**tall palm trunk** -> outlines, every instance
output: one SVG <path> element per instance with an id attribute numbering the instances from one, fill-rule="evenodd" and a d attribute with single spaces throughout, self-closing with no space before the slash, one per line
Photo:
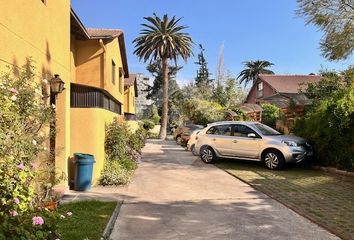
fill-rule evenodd
<path id="1" fill-rule="evenodd" d="M 161 126 L 159 136 L 160 139 L 165 139 L 166 137 L 167 130 L 168 114 L 168 95 L 169 83 L 168 70 L 169 72 L 168 65 L 168 60 L 167 58 L 163 58 L 162 61 L 163 81 L 162 86 L 163 84 L 163 96 L 162 111 Z"/>

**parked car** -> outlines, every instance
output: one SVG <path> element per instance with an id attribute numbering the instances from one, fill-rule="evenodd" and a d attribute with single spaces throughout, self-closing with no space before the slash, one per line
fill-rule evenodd
<path id="1" fill-rule="evenodd" d="M 233 158 L 245 160 L 254 160 L 264 162 L 267 167 L 274 170 L 283 168 L 286 163 L 294 162 L 297 163 L 302 161 L 308 157 L 313 155 L 313 151 L 311 146 L 305 139 L 294 136 L 283 135 L 269 126 L 256 122 L 237 122 L 231 121 L 229 122 L 217 122 L 209 125 L 198 134 L 196 145 L 196 151 L 205 163 L 213 163 L 218 157 L 229 158 Z"/>
<path id="2" fill-rule="evenodd" d="M 198 134 L 201 130 L 197 130 L 195 131 L 191 134 L 189 139 L 187 143 L 187 150 L 192 152 L 194 155 L 198 155 L 197 154 L 195 150 L 195 148 L 196 138 Z"/>
<path id="3" fill-rule="evenodd" d="M 185 145 L 188 141 L 190 136 L 193 132 L 193 131 L 197 130 L 201 130 L 205 127 L 201 125 L 186 125 L 184 126 L 180 126 L 175 129 L 174 134 L 174 138 L 178 144 L 183 144 L 184 142 L 182 141 L 185 141 Z"/>

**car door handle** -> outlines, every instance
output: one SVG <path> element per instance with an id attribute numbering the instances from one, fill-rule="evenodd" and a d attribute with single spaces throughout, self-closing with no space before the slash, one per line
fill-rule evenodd
<path id="1" fill-rule="evenodd" d="M 215 137 L 214 139 L 213 137 L 212 141 L 216 141 Z"/>
<path id="2" fill-rule="evenodd" d="M 237 143 L 238 141 L 237 140 L 233 140 L 233 143 Z"/>

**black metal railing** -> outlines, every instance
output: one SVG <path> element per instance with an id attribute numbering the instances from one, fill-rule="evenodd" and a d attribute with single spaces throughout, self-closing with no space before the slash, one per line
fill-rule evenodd
<path id="1" fill-rule="evenodd" d="M 71 108 L 100 108 L 108 110 L 116 113 L 121 115 L 121 110 L 122 106 L 120 102 L 118 101 L 111 95 L 105 90 L 93 87 L 76 84 L 71 83 L 71 93 L 70 104 Z"/>

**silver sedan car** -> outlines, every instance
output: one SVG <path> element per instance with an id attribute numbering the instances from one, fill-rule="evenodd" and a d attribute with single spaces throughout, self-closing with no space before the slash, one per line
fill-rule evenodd
<path id="1" fill-rule="evenodd" d="M 217 122 L 209 125 L 198 134 L 195 149 L 205 163 L 213 163 L 218 157 L 227 158 L 233 158 L 247 160 L 263 161 L 268 168 L 274 170 L 283 168 L 286 163 L 294 162 L 297 163 L 303 161 L 305 158 L 313 155 L 313 151 L 310 145 L 302 138 L 294 136 L 283 135 L 272 128 L 266 125 L 256 122 L 245 122 L 228 121 L 224 122 Z"/>

